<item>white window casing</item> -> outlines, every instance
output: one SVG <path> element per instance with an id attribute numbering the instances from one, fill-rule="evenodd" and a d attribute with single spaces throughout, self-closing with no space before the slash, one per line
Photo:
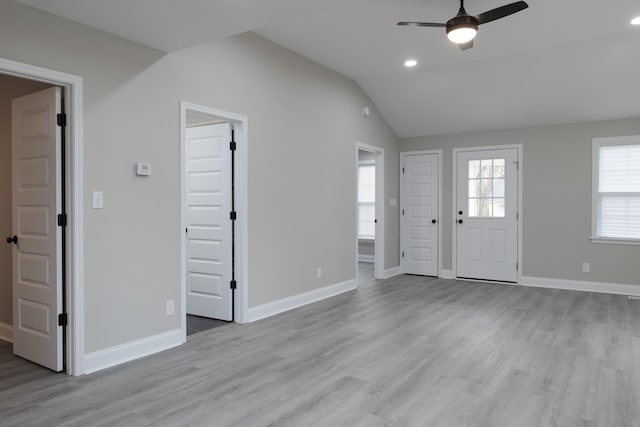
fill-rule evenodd
<path id="1" fill-rule="evenodd" d="M 640 135 L 634 136 L 603 138 L 593 138 L 592 225 L 592 242 L 599 243 L 632 244 L 640 245 Z"/>

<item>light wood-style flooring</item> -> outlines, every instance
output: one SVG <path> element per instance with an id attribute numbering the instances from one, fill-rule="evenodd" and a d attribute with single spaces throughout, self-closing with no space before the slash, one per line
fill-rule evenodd
<path id="1" fill-rule="evenodd" d="M 621 296 L 436 279 L 414 276 L 399 276 L 386 280 L 364 280 L 358 290 L 248 325 L 233 324 L 193 335 L 184 346 L 91 375 L 76 377 L 54 374 L 11 355 L 11 344 L 0 344 L 0 425 L 5 426 L 481 426 L 562 426 L 640 426 L 640 302 Z"/>

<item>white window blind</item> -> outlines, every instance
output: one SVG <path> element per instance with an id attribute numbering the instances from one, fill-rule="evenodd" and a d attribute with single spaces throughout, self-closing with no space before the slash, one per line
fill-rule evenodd
<path id="1" fill-rule="evenodd" d="M 375 238 L 375 165 L 361 165 L 358 169 L 358 210 L 357 214 L 358 230 L 358 237 L 371 239 Z"/>
<path id="2" fill-rule="evenodd" d="M 619 144 L 619 145 L 600 143 L 597 148 L 597 161 L 598 187 L 595 195 L 596 201 L 596 224 L 595 237 L 607 239 L 640 239 L 640 138 L 637 144 Z"/>

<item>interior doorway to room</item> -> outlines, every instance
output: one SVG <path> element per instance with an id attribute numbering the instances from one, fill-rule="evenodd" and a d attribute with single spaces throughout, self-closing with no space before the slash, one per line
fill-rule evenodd
<path id="1" fill-rule="evenodd" d="M 222 112 L 203 107 L 183 103 L 182 116 L 182 221 L 184 226 L 183 253 L 183 328 L 185 336 L 237 321 L 238 307 L 242 308 L 246 293 L 238 295 L 238 283 L 242 283 L 240 271 L 237 267 L 240 250 L 238 237 L 243 233 L 237 222 L 237 202 L 239 186 L 236 182 L 238 176 L 236 154 L 244 136 L 246 123 Z M 237 138 L 239 132 L 242 138 Z"/>
<path id="2" fill-rule="evenodd" d="M 356 165 L 357 171 L 356 178 L 357 197 L 356 206 L 357 246 L 357 256 L 356 277 L 361 284 L 374 279 L 382 277 L 384 266 L 384 202 L 384 159 L 383 150 L 362 144 L 358 144 Z"/>
<path id="3" fill-rule="evenodd" d="M 0 252 L 0 339 L 11 342 L 14 354 L 57 372 L 66 370 L 73 374 L 73 368 L 67 366 L 71 346 L 67 343 L 68 293 L 65 287 L 67 281 L 69 234 L 67 216 L 71 200 L 65 196 L 70 170 L 65 171 L 67 157 L 64 152 L 69 152 L 64 105 L 65 88 L 45 82 L 0 73 L 0 120 L 3 124 L 0 133 L 0 197 L 9 202 L 0 207 L 0 227 L 7 236 Z"/>
<path id="4" fill-rule="evenodd" d="M 454 150 L 455 181 L 454 212 L 454 255 L 457 277 L 485 280 L 511 282 L 518 282 L 519 274 L 520 233 L 519 222 L 521 176 L 520 175 L 520 146 L 503 147 Z"/>

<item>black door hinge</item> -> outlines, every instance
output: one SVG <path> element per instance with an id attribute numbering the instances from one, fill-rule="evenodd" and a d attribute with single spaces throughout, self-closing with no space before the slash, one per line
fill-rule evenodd
<path id="1" fill-rule="evenodd" d="M 67 326 L 68 321 L 68 317 L 67 313 L 60 313 L 58 316 L 58 325 L 61 326 Z"/>
<path id="2" fill-rule="evenodd" d="M 230 219 L 232 220 L 236 220 L 237 216 L 237 215 L 235 211 L 231 211 L 233 212 L 230 212 Z"/>
<path id="3" fill-rule="evenodd" d="M 237 282 L 236 280 L 232 280 L 231 282 L 230 280 L 230 289 L 235 290 L 237 287 Z"/>
<path id="4" fill-rule="evenodd" d="M 62 113 L 58 113 L 60 114 L 57 114 L 57 125 L 61 127 L 65 127 L 67 123 L 66 120 L 66 114 Z"/>
<path id="5" fill-rule="evenodd" d="M 67 225 L 67 214 L 62 213 L 57 215 L 57 225 L 60 227 L 66 227 Z"/>
<path id="6" fill-rule="evenodd" d="M 230 141 L 230 150 L 232 151 L 236 151 L 237 147 L 237 143 L 234 141 Z"/>

